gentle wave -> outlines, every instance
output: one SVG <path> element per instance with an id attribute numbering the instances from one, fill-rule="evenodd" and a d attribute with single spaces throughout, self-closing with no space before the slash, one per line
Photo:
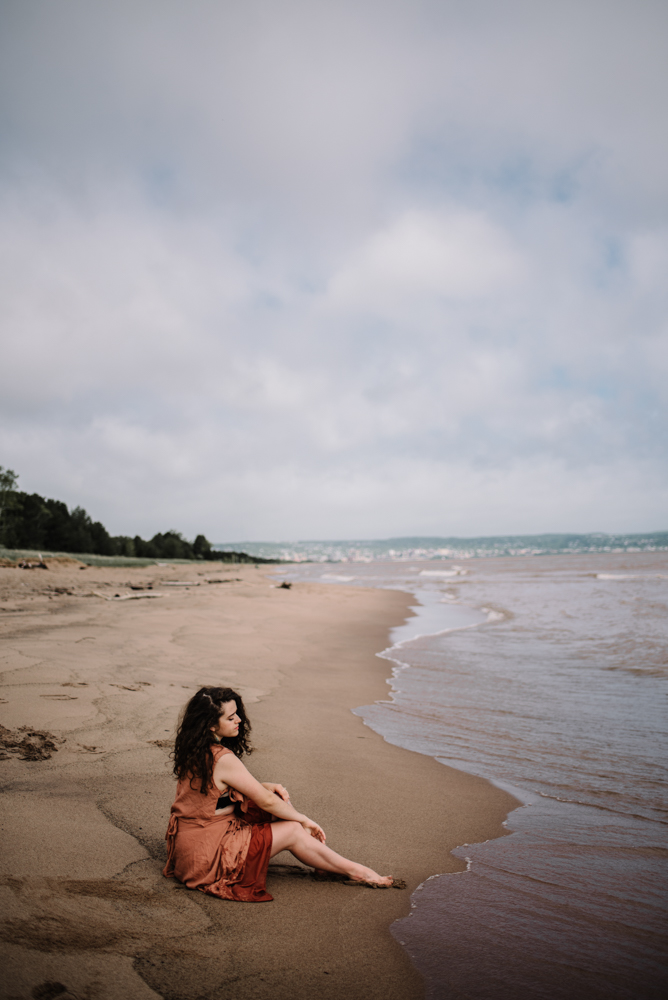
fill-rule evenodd
<path id="1" fill-rule="evenodd" d="M 667 579 L 668 577 L 664 574 L 634 574 L 596 573 L 595 575 L 597 579 L 608 580 L 620 580 Z"/>
<path id="2" fill-rule="evenodd" d="M 419 572 L 419 576 L 424 577 L 441 578 L 456 577 L 462 575 L 466 575 L 467 571 L 457 567 L 450 570 L 422 570 Z"/>
<path id="3" fill-rule="evenodd" d="M 487 843 L 463 845 L 452 853 L 467 863 L 467 872 L 432 876 L 413 894 L 411 914 L 391 929 L 424 977 L 429 1000 L 468 996 L 481 1000 L 513 1000 L 521 996 L 560 1000 L 653 1000 L 662 995 L 668 976 L 664 962 L 666 822 L 665 718 L 668 578 L 665 556 L 650 552 L 527 559 L 489 559 L 469 562 L 467 576 L 434 575 L 455 570 L 446 562 L 440 567 L 391 563 L 350 566 L 351 585 L 392 587 L 416 594 L 415 616 L 391 632 L 392 645 L 380 655 L 392 664 L 389 698 L 355 711 L 390 742 L 492 780 L 526 804 L 511 813 L 505 825 L 510 835 Z M 296 579 L 316 579 L 322 568 L 303 566 L 280 573 Z"/>

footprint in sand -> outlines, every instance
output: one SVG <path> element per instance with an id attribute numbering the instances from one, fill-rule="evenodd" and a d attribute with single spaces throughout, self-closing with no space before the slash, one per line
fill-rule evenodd
<path id="1" fill-rule="evenodd" d="M 58 749 L 57 743 L 63 744 L 64 740 L 46 731 L 33 730 L 24 726 L 13 732 L 0 725 L 0 749 L 19 755 L 21 760 L 36 761 L 48 760 Z"/>

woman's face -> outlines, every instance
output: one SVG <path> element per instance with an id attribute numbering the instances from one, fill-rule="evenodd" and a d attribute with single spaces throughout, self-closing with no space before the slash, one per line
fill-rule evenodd
<path id="1" fill-rule="evenodd" d="M 238 735 L 241 720 L 237 713 L 237 708 L 236 701 L 232 700 L 223 704 L 217 727 L 211 727 L 212 732 L 220 738 L 232 738 Z"/>

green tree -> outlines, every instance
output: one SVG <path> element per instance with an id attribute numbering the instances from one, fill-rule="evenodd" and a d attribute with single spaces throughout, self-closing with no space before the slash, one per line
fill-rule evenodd
<path id="1" fill-rule="evenodd" d="M 115 536 L 111 538 L 111 542 L 113 550 L 112 554 L 127 557 L 133 557 L 137 555 L 134 539 L 128 536 Z"/>
<path id="2" fill-rule="evenodd" d="M 199 559 L 211 559 L 211 544 L 204 535 L 201 534 L 196 537 L 192 547 L 195 557 Z"/>
<path id="3" fill-rule="evenodd" d="M 193 546 L 183 538 L 181 533 L 174 530 L 171 530 L 163 534 L 159 533 L 154 536 L 148 544 L 151 550 L 148 554 L 152 557 L 156 558 L 177 559 L 194 559 Z"/>
<path id="4" fill-rule="evenodd" d="M 22 549 L 40 549 L 48 547 L 47 536 L 52 519 L 52 515 L 46 500 L 37 494 L 28 494 L 18 491 L 15 495 L 15 504 L 12 510 L 7 533 L 7 547 Z"/>
<path id="5" fill-rule="evenodd" d="M 10 512 L 16 506 L 15 489 L 18 478 L 17 474 L 9 469 L 5 469 L 0 465 L 0 543 L 6 544 L 5 539 L 9 526 Z"/>

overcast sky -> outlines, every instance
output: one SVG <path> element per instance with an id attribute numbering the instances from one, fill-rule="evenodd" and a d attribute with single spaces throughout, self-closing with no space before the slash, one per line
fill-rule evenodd
<path id="1" fill-rule="evenodd" d="M 0 463 L 20 473 L 19 487 L 82 505 L 114 533 L 203 532 L 213 541 L 521 533 L 551 531 L 644 531 L 668 528 L 668 128 L 668 6 L 664 0 L 150 0 L 0 0 L 0 230 L 2 322 Z"/>

